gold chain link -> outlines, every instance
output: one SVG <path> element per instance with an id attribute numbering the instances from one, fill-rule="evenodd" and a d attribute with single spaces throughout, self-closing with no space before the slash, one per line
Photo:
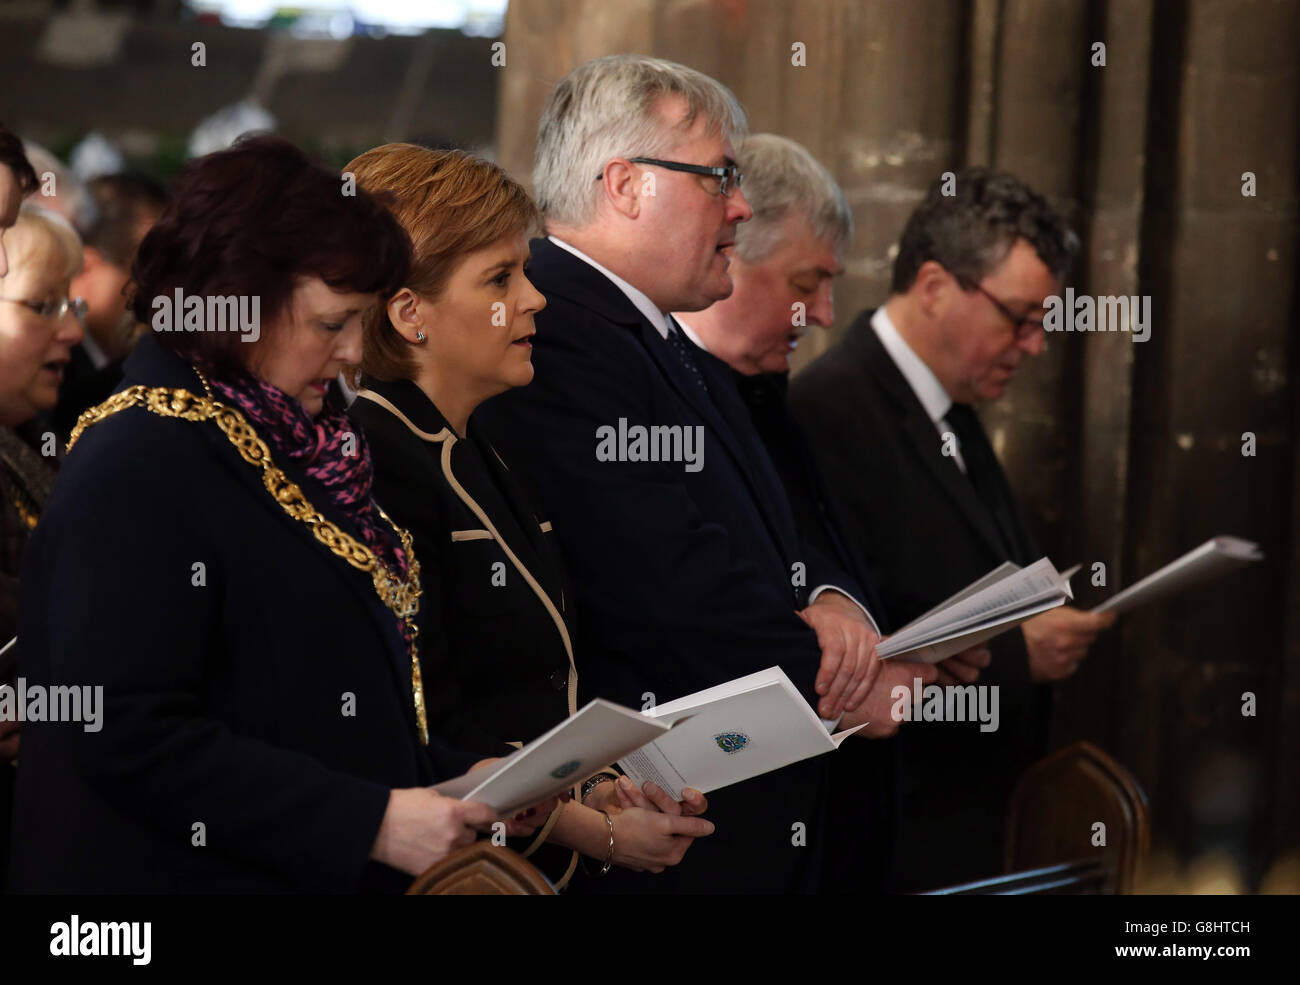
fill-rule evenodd
<path id="1" fill-rule="evenodd" d="M 397 534 L 409 563 L 409 577 L 404 583 L 382 563 L 372 550 L 317 512 L 300 489 L 272 460 L 270 449 L 238 410 L 213 399 L 206 380 L 199 374 L 210 396 L 199 397 L 185 389 L 136 385 L 113 395 L 109 399 L 81 414 L 66 446 L 69 454 L 85 429 L 128 408 L 140 406 L 159 416 L 195 422 L 213 420 L 247 463 L 261 468 L 264 487 L 292 519 L 308 525 L 316 539 L 337 556 L 371 576 L 373 586 L 383 604 L 393 612 L 406 628 L 409 644 L 414 707 L 422 741 L 429 744 L 428 727 L 417 644 L 418 628 L 414 620 L 421 595 L 420 568 L 409 531 L 396 525 L 376 503 L 378 512 Z"/>

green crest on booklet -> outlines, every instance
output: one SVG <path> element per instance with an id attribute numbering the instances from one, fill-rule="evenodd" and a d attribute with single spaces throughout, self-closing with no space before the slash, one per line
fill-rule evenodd
<path id="1" fill-rule="evenodd" d="M 715 741 L 720 749 L 729 754 L 737 753 L 747 746 L 750 740 L 748 736 L 741 732 L 724 732 L 714 736 Z"/>

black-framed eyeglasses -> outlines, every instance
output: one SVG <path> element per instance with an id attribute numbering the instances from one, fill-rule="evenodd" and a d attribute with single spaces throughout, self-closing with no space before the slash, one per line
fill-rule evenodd
<path id="1" fill-rule="evenodd" d="M 632 163 L 646 164 L 676 171 L 719 178 L 719 194 L 723 197 L 728 197 L 732 191 L 740 187 L 744 176 L 736 164 L 732 163 L 722 166 L 705 166 L 645 157 L 635 157 L 627 159 Z M 604 171 L 596 176 L 596 180 L 601 180 Z"/>
<path id="2" fill-rule="evenodd" d="M 1027 316 L 1018 316 L 1000 300 L 984 288 L 980 284 L 968 282 L 962 278 L 953 275 L 963 290 L 976 290 L 986 297 L 1013 325 L 1016 341 L 1024 341 L 1031 337 L 1036 332 L 1044 329 L 1044 321 L 1040 318 L 1031 318 Z"/>
<path id="3" fill-rule="evenodd" d="M 83 322 L 88 310 L 88 302 L 82 298 L 64 298 L 39 302 L 16 298 L 0 297 L 0 301 L 6 301 L 26 306 L 40 316 L 45 318 L 58 319 L 63 317 L 67 312 L 71 311 L 79 322 Z"/>

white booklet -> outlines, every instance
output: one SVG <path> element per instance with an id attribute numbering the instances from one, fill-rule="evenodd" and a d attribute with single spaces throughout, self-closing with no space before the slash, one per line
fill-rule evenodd
<path id="1" fill-rule="evenodd" d="M 1224 572 L 1264 558 L 1256 543 L 1232 536 L 1218 536 L 1210 539 L 1191 551 L 1103 602 L 1092 611 L 1123 613 L 1152 600 L 1183 589 Z"/>
<path id="2" fill-rule="evenodd" d="M 494 764 L 436 785 L 433 789 L 446 796 L 485 803 L 504 815 L 512 814 L 567 790 L 577 782 L 671 729 L 673 724 L 601 699 L 595 699 L 575 714 L 525 746 Z"/>
<path id="3" fill-rule="evenodd" d="M 1006 562 L 885 639 L 876 648 L 880 660 L 905 656 L 911 662 L 935 663 L 1017 626 L 1028 618 L 1063 604 L 1073 598 L 1068 579 L 1080 569 L 1078 565 L 1060 574 L 1046 557 L 1025 568 Z"/>
<path id="4" fill-rule="evenodd" d="M 832 734 L 779 667 L 774 667 L 658 706 L 645 713 L 673 727 L 671 731 L 619 760 L 619 766 L 638 787 L 651 780 L 679 801 L 686 786 L 706 793 L 836 749 L 861 726 Z"/>

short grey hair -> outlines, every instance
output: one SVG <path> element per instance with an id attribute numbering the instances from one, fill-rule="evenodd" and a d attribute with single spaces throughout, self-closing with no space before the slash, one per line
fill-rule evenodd
<path id="1" fill-rule="evenodd" d="M 677 95 L 683 97 L 688 110 L 681 126 L 689 129 L 701 116 L 737 147 L 748 132 L 746 116 L 733 93 L 717 80 L 686 66 L 663 59 L 624 54 L 595 58 L 576 67 L 558 83 L 540 119 L 533 175 L 535 196 L 544 217 L 577 227 L 591 221 L 598 199 L 597 176 L 612 158 L 633 156 L 664 157 L 679 141 L 680 134 L 665 126 L 655 110 L 661 98 Z"/>
<path id="2" fill-rule="evenodd" d="M 806 219 L 817 237 L 832 242 L 838 253 L 846 250 L 853 238 L 852 210 L 843 191 L 826 168 L 801 144 L 776 134 L 755 134 L 748 137 L 738 151 L 738 163 L 743 176 L 743 191 L 753 211 L 753 218 L 737 228 L 735 251 L 744 260 L 751 263 L 763 261 L 779 246 L 785 220 L 792 214 Z"/>

